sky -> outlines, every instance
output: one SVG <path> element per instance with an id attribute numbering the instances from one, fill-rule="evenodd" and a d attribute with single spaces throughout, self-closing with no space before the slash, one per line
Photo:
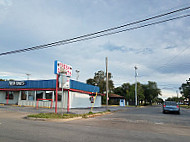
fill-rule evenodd
<path id="1" fill-rule="evenodd" d="M 105 71 L 105 58 L 108 57 L 108 71 L 112 73 L 114 83 L 115 87 L 119 86 L 126 82 L 135 83 L 135 74 L 134 66 L 137 66 L 138 77 L 138 81 L 145 85 L 149 81 L 153 81 L 157 82 L 158 86 L 162 91 L 162 98 L 166 99 L 168 97 L 177 96 L 177 92 L 181 84 L 185 82 L 190 76 L 190 62 L 189 58 L 190 50 L 190 39 L 189 35 L 190 31 L 190 17 L 181 19 L 175 20 L 134 30 L 124 32 L 117 34 L 79 42 L 28 52 L 0 56 L 0 78 L 7 79 L 23 80 L 27 79 L 26 73 L 30 74 L 30 79 L 51 79 L 55 78 L 54 69 L 54 61 L 58 60 L 73 67 L 73 72 L 72 79 L 76 79 L 77 75 L 75 70 L 80 70 L 79 75 L 79 81 L 84 82 L 88 79 L 93 77 L 95 72 L 101 70 Z M 0 0 L 0 53 L 20 49 L 36 46 L 71 38 L 82 35 L 95 32 L 109 28 L 118 26 L 150 17 L 184 7 L 190 6 L 189 0 L 166 0 L 162 1 L 158 0 L 77 0 L 34 0 L 30 1 L 22 0 Z M 189 14 L 190 10 L 181 12 L 158 19 L 135 25 L 139 26 L 160 20 L 164 20 L 182 15 Z"/>

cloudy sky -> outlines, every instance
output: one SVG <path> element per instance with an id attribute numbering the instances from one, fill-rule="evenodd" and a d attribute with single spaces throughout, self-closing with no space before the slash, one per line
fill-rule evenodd
<path id="1" fill-rule="evenodd" d="M 190 31 L 190 17 L 180 19 L 157 25 L 150 26 L 135 30 L 123 32 L 118 34 L 107 36 L 86 41 L 77 42 L 72 44 L 62 45 L 41 50 L 37 50 L 29 52 L 0 56 L 0 78 L 7 79 L 23 80 L 27 78 L 26 73 L 31 74 L 30 79 L 50 79 L 55 78 L 53 66 L 55 59 L 73 66 L 73 74 L 72 78 L 76 79 L 75 69 L 81 70 L 79 80 L 84 82 L 89 78 L 93 77 L 95 72 L 99 70 L 105 71 L 105 57 L 108 57 L 109 63 L 108 67 L 113 76 L 114 86 L 118 86 L 126 82 L 134 83 L 134 66 L 138 66 L 138 81 L 145 84 L 149 81 L 156 81 L 162 90 L 162 97 L 166 98 L 170 96 L 176 96 L 176 92 L 181 84 L 187 80 L 190 76 L 190 62 L 189 58 L 190 50 L 190 39 L 189 35 Z M 18 49 L 26 48 L 49 43 L 103 30 L 109 28 L 125 24 L 184 7 L 190 6 L 189 0 L 153 0 L 68 0 L 34 0 L 30 1 L 22 0 L 0 0 L 0 53 Z M 145 23 L 139 24 L 133 26 L 141 26 L 145 24 L 179 16 L 189 14 L 190 10 L 186 10 L 163 18 L 153 20 Z"/>

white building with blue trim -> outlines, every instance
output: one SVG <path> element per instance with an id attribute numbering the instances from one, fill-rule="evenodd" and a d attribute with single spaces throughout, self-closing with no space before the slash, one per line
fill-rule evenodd
<path id="1" fill-rule="evenodd" d="M 50 107 L 51 103 L 52 102 L 45 99 L 49 99 L 52 99 L 53 103 L 53 107 L 55 107 L 56 85 L 56 81 L 57 80 L 54 79 L 50 80 L 35 80 L 13 81 L 0 81 L 0 103 L 3 104 L 14 104 L 24 106 L 36 106 L 36 102 L 40 99 L 44 99 L 44 100 L 39 101 L 39 107 Z M 90 99 L 91 96 L 95 96 L 95 95 L 97 91 L 98 94 L 95 101 L 94 107 L 101 107 L 101 94 L 99 94 L 99 87 L 90 85 L 80 82 L 74 80 L 70 80 L 69 87 L 69 89 L 66 89 L 58 88 L 58 103 L 57 107 L 60 108 L 67 108 L 68 99 L 69 97 L 69 108 L 88 108 L 92 106 Z"/>

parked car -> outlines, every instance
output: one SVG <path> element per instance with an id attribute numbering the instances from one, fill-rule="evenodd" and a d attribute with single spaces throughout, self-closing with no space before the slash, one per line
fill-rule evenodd
<path id="1" fill-rule="evenodd" d="M 177 112 L 175 113 L 180 114 L 180 106 L 174 101 L 165 101 L 163 104 L 163 113 L 170 112 Z"/>

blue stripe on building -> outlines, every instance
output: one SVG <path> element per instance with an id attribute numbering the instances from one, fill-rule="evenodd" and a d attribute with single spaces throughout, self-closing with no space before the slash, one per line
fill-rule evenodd
<path id="1" fill-rule="evenodd" d="M 9 84 L 9 81 L 0 81 L 0 89 L 36 89 L 34 88 L 39 89 L 49 89 L 47 88 L 55 89 L 56 87 L 56 80 L 54 79 L 50 80 L 31 80 L 21 81 L 24 82 L 24 85 L 20 86 L 16 86 L 12 85 Z M 80 82 L 74 80 L 70 80 L 70 87 L 71 89 L 75 89 L 89 92 L 99 92 L 99 87 L 95 86 Z"/>

